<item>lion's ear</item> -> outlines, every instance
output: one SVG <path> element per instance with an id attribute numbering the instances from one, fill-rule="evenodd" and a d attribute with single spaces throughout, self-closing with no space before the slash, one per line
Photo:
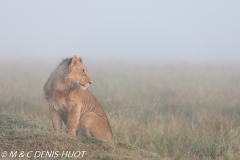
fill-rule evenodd
<path id="1" fill-rule="evenodd" d="M 83 63 L 83 62 L 82 58 L 79 58 L 80 63 L 84 64 Z"/>
<path id="2" fill-rule="evenodd" d="M 74 56 L 73 56 L 70 64 L 69 67 L 70 68 L 79 63 L 79 59 L 76 55 Z"/>

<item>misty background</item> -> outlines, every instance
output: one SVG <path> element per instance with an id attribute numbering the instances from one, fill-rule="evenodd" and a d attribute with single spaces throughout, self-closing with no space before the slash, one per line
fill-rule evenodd
<path id="1" fill-rule="evenodd" d="M 48 0 L 34 1 L 26 0 L 16 1 L 0 0 L 0 51 L 1 59 L 17 58 L 46 60 L 49 59 L 57 59 L 57 63 L 62 58 L 69 57 L 77 55 L 87 60 L 115 60 L 119 61 L 150 62 L 152 63 L 177 61 L 184 62 L 225 62 L 236 63 L 240 62 L 240 1 L 225 1 L 221 0 L 217 1 L 159 1 L 155 0 L 149 1 L 138 0 L 128 1 L 127 0 L 115 1 L 104 0 L 100 1 L 86 1 L 78 0 L 66 1 L 60 0 L 46 1 Z"/>

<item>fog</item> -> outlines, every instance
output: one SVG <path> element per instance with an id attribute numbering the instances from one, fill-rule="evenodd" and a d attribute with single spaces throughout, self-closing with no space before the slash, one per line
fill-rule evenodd
<path id="1" fill-rule="evenodd" d="M 100 1 L 90 1 L 74 0 L 70 1 L 56 0 L 49 1 L 45 0 L 37 1 L 24 0 L 18 1 L 0 0 L 0 49 L 1 59 L 17 58 L 38 59 L 46 60 L 55 58 L 58 59 L 72 56 L 76 54 L 84 59 L 91 60 L 110 60 L 143 62 L 166 62 L 170 61 L 191 62 L 225 62 L 236 63 L 240 62 L 240 1 L 225 1 L 221 0 L 217 1 L 160 1 L 154 0 L 150 1 L 136 0 L 129 1 L 125 0 L 117 1 L 104 0 Z"/>

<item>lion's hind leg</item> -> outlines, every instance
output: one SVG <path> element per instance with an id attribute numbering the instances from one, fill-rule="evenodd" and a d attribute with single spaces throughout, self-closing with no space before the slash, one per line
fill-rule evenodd
<path id="1" fill-rule="evenodd" d="M 84 136 L 92 137 L 102 139 L 112 139 L 113 135 L 109 124 L 107 118 L 103 117 L 100 117 L 100 116 L 93 112 L 89 112 L 82 115 L 78 128 L 77 135 Z"/>

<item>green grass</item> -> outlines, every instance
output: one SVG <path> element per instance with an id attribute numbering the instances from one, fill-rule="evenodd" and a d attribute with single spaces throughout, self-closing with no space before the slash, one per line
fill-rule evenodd
<path id="1" fill-rule="evenodd" d="M 143 150 L 153 152 L 164 158 L 175 159 L 240 159 L 240 66 L 227 64 L 223 65 L 217 64 L 212 65 L 178 64 L 151 65 L 141 64 L 135 65 L 115 63 L 103 64 L 92 64 L 85 62 L 94 83 L 89 88 L 102 105 L 109 119 L 118 147 L 122 146 L 129 158 L 133 158 L 135 154 L 131 150 L 134 146 Z M 31 121 L 41 129 L 36 129 L 33 125 L 33 130 L 39 130 L 37 134 L 52 135 L 52 129 L 51 120 L 47 104 L 44 100 L 42 88 L 49 75 L 56 66 L 56 64 L 34 62 L 23 63 L 6 62 L 0 64 L 0 112 L 10 114 L 21 114 L 23 118 Z M 103 150 L 111 150 L 111 146 L 103 144 L 96 140 L 82 139 L 80 144 L 84 146 L 90 142 Z M 103 153 L 98 152 L 91 155 L 93 159 L 110 159 L 116 154 Z M 23 130 L 16 128 L 17 130 L 21 130 L 21 134 L 26 134 L 30 129 Z M 9 134 L 16 134 L 14 130 L 9 130 Z M 63 133 L 54 137 L 68 136 Z M 147 157 L 147 159 L 158 159 L 153 157 Z M 36 145 L 37 147 L 38 141 L 36 137 Z M 53 143 L 53 147 L 57 144 Z"/>

